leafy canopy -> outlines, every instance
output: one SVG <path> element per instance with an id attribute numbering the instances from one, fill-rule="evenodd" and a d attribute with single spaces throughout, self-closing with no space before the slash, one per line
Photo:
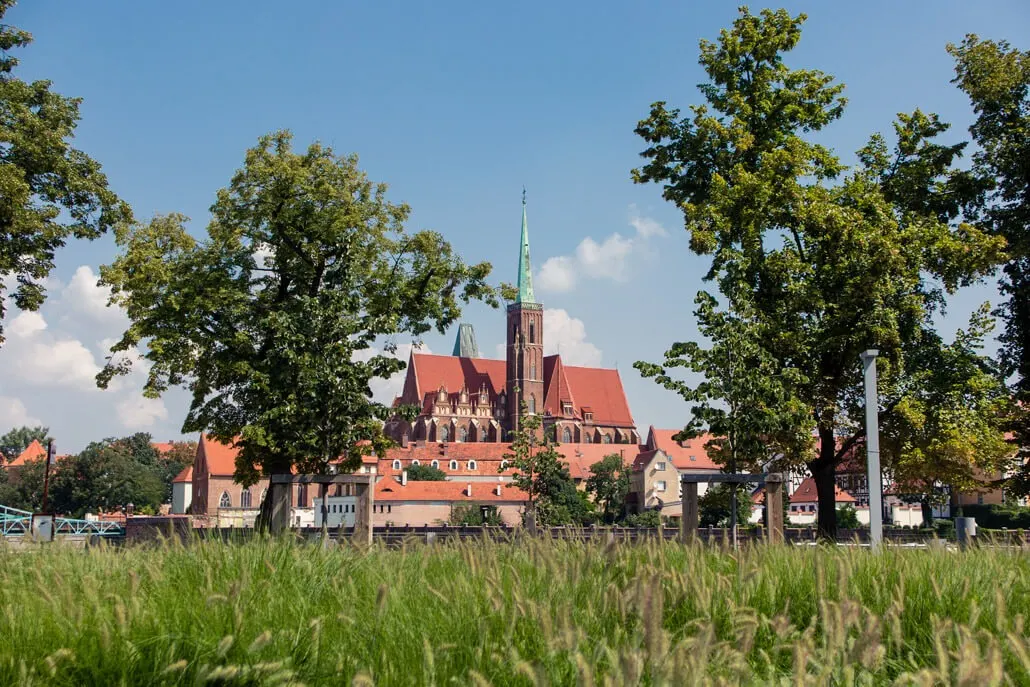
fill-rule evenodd
<path id="1" fill-rule="evenodd" d="M 446 473 L 442 470 L 431 465 L 417 464 L 419 465 L 411 465 L 407 468 L 408 478 L 411 481 L 446 481 Z"/>
<path id="2" fill-rule="evenodd" d="M 600 515 L 604 523 L 611 524 L 623 516 L 626 510 L 626 503 L 630 488 L 630 466 L 626 465 L 621 455 L 615 453 L 606 456 L 596 463 L 590 466 L 590 476 L 586 479 L 585 489 L 593 498 L 594 503 L 600 506 L 601 511 Z"/>
<path id="3" fill-rule="evenodd" d="M 78 121 L 81 99 L 64 97 L 51 90 L 51 81 L 41 80 L 29 83 L 16 78 L 14 71 L 20 61 L 8 51 L 30 45 L 33 36 L 1 21 L 15 0 L 0 0 L 0 344 L 4 343 L 3 320 L 6 310 L 4 292 L 11 287 L 14 305 L 23 310 L 37 311 L 45 299 L 44 281 L 54 267 L 55 253 L 70 237 L 92 239 L 99 237 L 118 223 L 131 218 L 130 208 L 111 191 L 98 163 L 69 144 Z"/>
<path id="4" fill-rule="evenodd" d="M 461 304 L 479 298 L 496 305 L 494 290 L 486 283 L 490 264 L 466 265 L 439 233 L 431 231 L 406 232 L 409 207 L 386 200 L 386 185 L 373 182 L 358 167 L 357 156 L 340 156 L 316 142 L 300 153 L 293 150 L 291 133 L 283 131 L 261 138 L 227 188 L 219 190 L 205 238 L 199 240 L 187 233 L 182 215 L 161 216 L 146 224 L 121 227 L 115 236 L 122 252 L 112 264 L 101 268 L 102 281 L 112 287 L 112 300 L 125 308 L 131 322 L 97 381 L 102 386 L 130 369 L 133 350 L 144 343 L 150 368 L 144 392 L 154 397 L 173 385 L 187 385 L 193 397 L 182 431 L 205 431 L 220 441 L 238 443 L 236 478 L 250 485 L 263 473 L 323 472 L 329 461 L 343 456 L 343 469 L 355 468 L 363 451 L 386 448 L 381 423 L 396 411 L 373 400 L 369 382 L 395 374 L 406 364 L 392 356 L 398 335 L 415 339 L 434 328 L 442 332 L 460 316 Z M 372 347 L 385 339 L 382 352 Z"/>
<path id="5" fill-rule="evenodd" d="M 23 426 L 12 429 L 0 437 L 0 454 L 9 461 L 14 459 L 35 440 L 45 447 L 50 439 L 48 427 L 39 426 L 33 427 Z"/>

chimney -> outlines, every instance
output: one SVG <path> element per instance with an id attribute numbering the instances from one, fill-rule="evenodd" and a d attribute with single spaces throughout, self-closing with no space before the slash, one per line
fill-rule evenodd
<path id="1" fill-rule="evenodd" d="M 409 444 L 409 436 L 407 432 L 402 433 L 401 442 L 401 448 L 408 448 Z"/>
<path id="2" fill-rule="evenodd" d="M 471 498 L 472 496 L 472 484 L 468 482 L 466 489 L 466 495 Z"/>
<path id="3" fill-rule="evenodd" d="M 501 484 L 498 484 L 495 489 L 495 492 L 497 496 L 501 496 L 502 491 L 502 487 Z"/>
<path id="4" fill-rule="evenodd" d="M 400 482 L 402 486 L 406 486 L 407 484 L 408 478 L 408 474 L 407 470 L 403 470 L 401 474 Z"/>

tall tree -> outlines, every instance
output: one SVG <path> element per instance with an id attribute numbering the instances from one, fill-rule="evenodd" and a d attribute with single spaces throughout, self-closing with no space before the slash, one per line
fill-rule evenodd
<path id="1" fill-rule="evenodd" d="M 819 501 L 819 530 L 823 537 L 836 537 L 834 484 L 836 466 L 861 436 L 862 399 L 859 353 L 868 348 L 880 349 L 883 385 L 890 387 L 904 371 L 904 347 L 920 340 L 947 293 L 991 271 L 1004 243 L 957 219 L 964 200 L 974 191 L 970 175 L 952 169 L 963 145 L 940 145 L 934 139 L 947 128 L 935 115 L 900 115 L 893 150 L 877 135 L 860 153 L 861 165 L 849 172 L 829 150 L 805 138 L 841 116 L 844 108 L 843 87 L 821 71 L 790 69 L 782 57 L 797 45 L 805 16 L 767 10 L 755 17 L 744 8 L 730 30 L 724 30 L 717 42 L 701 41 L 701 63 L 711 80 L 699 87 L 708 104 L 694 106 L 686 118 L 659 101 L 636 130 L 649 146 L 642 154 L 647 163 L 632 173 L 636 183 L 663 183 L 663 196 L 682 209 L 693 252 L 713 257 L 706 279 L 717 283 L 728 313 L 744 313 L 752 324 L 748 331 L 782 370 L 795 372 L 781 376 L 791 403 L 805 403 L 807 414 L 789 410 L 785 417 L 804 418 L 789 435 L 814 422 L 817 447 L 803 460 L 816 481 Z M 725 400 L 725 384 L 704 392 L 712 406 Z"/>
<path id="2" fill-rule="evenodd" d="M 620 454 L 614 453 L 606 456 L 600 461 L 590 466 L 590 475 L 587 479 L 585 487 L 587 492 L 592 495 L 595 504 L 600 506 L 602 519 L 607 525 L 615 522 L 625 514 L 627 497 L 630 489 L 630 470 Z"/>
<path id="3" fill-rule="evenodd" d="M 139 442 L 141 436 L 149 440 L 149 435 L 144 434 L 122 439 L 107 439 L 89 444 L 81 453 L 61 460 L 52 480 L 51 490 L 55 510 L 80 516 L 84 513 L 101 509 L 109 511 L 132 505 L 137 511 L 143 509 L 156 511 L 164 501 L 167 491 L 155 458 L 157 453 L 150 446 Z"/>
<path id="4" fill-rule="evenodd" d="M 120 222 L 131 218 L 130 208 L 111 191 L 98 163 L 69 144 L 78 121 L 81 99 L 64 97 L 51 90 L 51 82 L 43 80 L 27 83 L 13 76 L 19 60 L 7 51 L 27 46 L 32 40 L 31 34 L 3 23 L 3 17 L 14 4 L 14 0 L 0 0 L 0 346 L 3 342 L 4 295 L 9 279 L 14 279 L 13 302 L 23 310 L 38 310 L 45 298 L 44 281 L 54 267 L 55 252 L 71 237 L 95 239 Z"/>
<path id="5" fill-rule="evenodd" d="M 12 429 L 0 437 L 0 453 L 9 461 L 14 459 L 28 447 L 35 440 L 45 447 L 51 438 L 49 435 L 49 428 L 41 426 L 31 427 L 23 426 Z"/>
<path id="6" fill-rule="evenodd" d="M 730 527 L 733 511 L 733 485 L 723 483 L 711 485 L 698 500 L 699 516 L 699 525 L 706 527 Z M 736 521 L 738 525 L 748 524 L 752 511 L 752 503 L 749 489 L 744 488 L 739 490 L 736 501 Z"/>
<path id="7" fill-rule="evenodd" d="M 1030 161 L 1030 52 L 1014 48 L 1004 41 L 984 40 L 969 34 L 961 44 L 947 46 L 956 61 L 956 83 L 968 95 L 977 118 L 969 130 L 979 149 L 973 156 L 974 166 L 986 189 L 978 208 L 991 230 L 1007 240 L 1009 257 L 1004 265 L 1001 289 L 1007 299 L 996 312 L 1004 319 L 1001 355 L 1004 375 L 1013 379 L 1013 387 L 1021 409 L 1015 416 L 1012 428 L 1020 448 L 1024 471 L 1015 485 L 1022 494 L 1030 493 L 1030 390 Z"/>
<path id="8" fill-rule="evenodd" d="M 244 484 L 253 484 L 260 475 L 326 472 L 329 461 L 342 457 L 344 470 L 358 466 L 362 451 L 384 449 L 387 443 L 380 427 L 395 410 L 372 400 L 370 381 L 400 372 L 406 363 L 392 356 L 399 335 L 416 340 L 434 327 L 441 333 L 460 316 L 461 304 L 479 298 L 496 305 L 495 292 L 486 282 L 490 264 L 466 265 L 438 232 L 405 232 L 409 207 L 386 200 L 386 185 L 372 182 L 358 167 L 357 156 L 340 156 L 317 143 L 295 153 L 288 131 L 262 137 L 228 187 L 218 193 L 205 241 L 192 238 L 179 215 L 158 217 L 147 224 L 121 228 L 115 234 L 122 251 L 114 263 L 101 269 L 102 281 L 113 288 L 112 300 L 125 308 L 132 324 L 116 345 L 97 382 L 102 386 L 130 367 L 123 353 L 146 341 L 150 367 L 144 393 L 155 397 L 171 385 L 188 385 L 193 397 L 182 431 L 202 431 L 239 448 L 235 477 Z M 287 485 L 272 484 L 262 507 L 261 524 L 284 528 L 290 504 Z M 369 357 L 363 354 L 376 344 L 385 349 Z"/>

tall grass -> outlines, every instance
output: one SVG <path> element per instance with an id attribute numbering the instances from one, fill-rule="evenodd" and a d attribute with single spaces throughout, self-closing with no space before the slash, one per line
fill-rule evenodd
<path id="1" fill-rule="evenodd" d="M 0 552 L 0 685 L 191 684 L 583 684 L 1009 684 L 1030 684 L 1030 643 L 1024 623 L 1030 609 L 1030 556 L 1016 551 L 887 550 L 877 555 L 862 550 L 759 546 L 736 553 L 664 543 L 614 544 L 575 542 L 467 543 L 362 552 L 270 540 L 236 544 L 215 542 L 79 551 L 54 546 L 29 553 Z"/>

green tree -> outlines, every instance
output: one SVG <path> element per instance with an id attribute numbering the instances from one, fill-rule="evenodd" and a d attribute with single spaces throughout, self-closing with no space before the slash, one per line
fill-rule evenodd
<path id="1" fill-rule="evenodd" d="M 600 506 L 602 521 L 606 524 L 612 524 L 622 517 L 626 510 L 626 502 L 630 487 L 630 469 L 624 462 L 622 456 L 618 454 L 611 454 L 606 456 L 600 461 L 590 466 L 591 475 L 587 478 L 585 487 L 587 492 L 593 496 L 594 503 Z"/>
<path id="2" fill-rule="evenodd" d="M 1030 158 L 1030 51 L 1021 51 L 1002 41 L 983 40 L 971 33 L 960 45 L 949 45 L 948 49 L 956 61 L 956 83 L 969 98 L 976 116 L 970 132 L 979 149 L 973 156 L 974 168 L 986 190 L 975 208 L 992 232 L 1006 239 L 1008 258 L 1003 267 L 1001 290 L 1007 299 L 996 312 L 1004 321 L 1005 327 L 1000 339 L 1003 374 L 1013 380 L 1013 388 L 1020 405 L 1014 414 L 1011 428 L 1021 449 L 1020 463 L 1025 466 L 1030 458 L 1030 351 L 1030 170 L 1027 163 Z M 1017 492 L 1030 494 L 1030 469 L 1026 469 L 1014 485 Z"/>
<path id="3" fill-rule="evenodd" d="M 181 215 L 159 217 L 145 225 L 122 228 L 115 234 L 123 253 L 101 271 L 102 281 L 113 288 L 113 301 L 125 307 L 132 324 L 115 347 L 97 382 L 104 387 L 113 375 L 126 372 L 130 365 L 119 355 L 145 341 L 151 366 L 144 392 L 154 397 L 172 385 L 189 385 L 193 397 L 182 431 L 207 431 L 213 438 L 239 446 L 235 478 L 247 486 L 263 475 L 326 472 L 330 460 L 344 457 L 343 469 L 355 469 L 363 451 L 386 449 L 381 423 L 398 411 L 371 399 L 370 382 L 402 371 L 406 363 L 393 357 L 399 335 L 417 339 L 435 327 L 441 333 L 460 316 L 461 303 L 480 298 L 496 304 L 494 290 L 486 282 L 490 264 L 465 265 L 441 235 L 433 231 L 405 232 L 409 206 L 387 202 L 385 185 L 372 182 L 359 168 L 356 156 L 339 156 L 317 143 L 294 153 L 289 132 L 263 137 L 214 204 L 207 239 L 199 241 L 186 232 Z M 287 525 L 289 489 L 273 482 L 258 522 L 278 530 Z"/>
<path id="4" fill-rule="evenodd" d="M 407 470 L 409 481 L 446 481 L 446 473 L 442 470 L 431 465 L 418 464 L 409 466 Z"/>
<path id="5" fill-rule="evenodd" d="M 836 510 L 837 516 L 838 526 L 845 529 L 857 529 L 862 527 L 857 515 L 857 512 L 853 506 L 849 505 L 843 505 Z"/>
<path id="6" fill-rule="evenodd" d="M 51 486 L 55 509 L 80 516 L 85 513 L 99 510 L 112 511 L 132 504 L 135 510 L 150 508 L 155 512 L 165 500 L 166 490 L 158 467 L 138 443 L 139 435 L 122 439 L 107 439 L 89 444 L 80 454 L 63 459 Z"/>
<path id="7" fill-rule="evenodd" d="M 642 154 L 647 162 L 632 174 L 637 183 L 663 183 L 663 196 L 682 210 L 693 252 L 713 257 L 706 279 L 714 282 L 725 299 L 725 312 L 745 320 L 747 339 L 768 354 L 783 407 L 771 415 L 780 437 L 800 437 L 814 424 L 817 445 L 798 456 L 813 476 L 818 490 L 820 536 L 836 536 L 835 467 L 863 435 L 860 352 L 879 348 L 882 388 L 887 389 L 885 414 L 897 400 L 890 390 L 905 373 L 905 348 L 920 343 L 948 293 L 990 272 L 1005 243 L 958 219 L 962 206 L 976 192 L 973 177 L 952 167 L 964 146 L 937 144 L 936 137 L 948 128 L 933 114 L 899 115 L 893 149 L 878 135 L 859 153 L 860 165 L 848 171 L 830 150 L 805 138 L 840 117 L 844 109 L 843 86 L 821 71 L 789 69 L 783 58 L 799 41 L 804 15 L 792 17 L 784 10 L 751 15 L 746 8 L 717 42 L 701 41 L 701 61 L 710 79 L 699 87 L 707 103 L 692 107 L 688 117 L 658 101 L 636 130 L 649 146 Z M 702 390 L 699 405 L 715 409 L 737 394 L 722 383 Z M 750 430 L 760 439 L 768 429 Z"/>
<path id="8" fill-rule="evenodd" d="M 36 512 L 41 511 L 45 477 L 45 465 L 43 460 L 29 461 L 19 468 L 16 476 L 11 474 L 9 470 L 3 470 L 4 477 L 0 484 L 0 504 L 14 508 Z M 48 509 L 57 512 L 63 512 L 62 503 L 58 502 L 52 506 L 48 505 Z M 58 468 L 52 465 L 51 480 L 55 482 L 58 478 Z M 53 503 L 53 483 L 51 489 L 51 503 Z"/>
<path id="9" fill-rule="evenodd" d="M 650 509 L 639 513 L 634 513 L 629 515 L 624 519 L 622 524 L 628 527 L 651 528 L 657 528 L 662 522 L 662 516 L 658 510 Z"/>
<path id="10" fill-rule="evenodd" d="M 460 504 L 453 506 L 449 524 L 456 526 L 499 526 L 504 524 L 496 506 L 484 506 L 477 504 Z"/>
<path id="11" fill-rule="evenodd" d="M 35 440 L 45 447 L 50 439 L 48 427 L 38 426 L 34 427 L 22 426 L 11 430 L 0 437 L 0 453 L 9 461 L 14 459 Z"/>
<path id="12" fill-rule="evenodd" d="M 13 303 L 22 310 L 38 310 L 45 298 L 44 281 L 54 267 L 55 252 L 71 237 L 95 239 L 119 222 L 131 218 L 130 209 L 111 191 L 98 163 L 69 144 L 78 121 L 81 99 L 64 97 L 51 90 L 51 81 L 41 80 L 28 83 L 13 76 L 19 60 L 8 51 L 28 45 L 33 38 L 30 34 L 2 22 L 3 17 L 14 4 L 14 0 L 0 0 L 0 176 L 0 344 L 4 343 L 3 320 L 6 310 L 4 291 L 9 277 L 18 284 L 13 290 Z"/>
<path id="13" fill-rule="evenodd" d="M 731 504 L 733 493 L 732 485 L 724 483 L 718 483 L 710 486 L 698 500 L 699 516 L 699 525 L 705 527 L 729 527 L 733 508 Z M 738 489 L 737 508 L 737 524 L 740 526 L 748 524 L 752 511 L 750 495 L 750 489 L 743 486 Z"/>

